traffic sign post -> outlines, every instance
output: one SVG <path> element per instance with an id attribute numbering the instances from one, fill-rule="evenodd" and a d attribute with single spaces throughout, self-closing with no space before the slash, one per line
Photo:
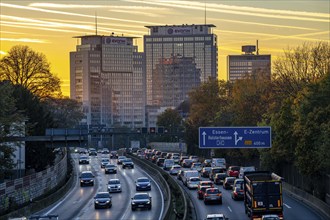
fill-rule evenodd
<path id="1" fill-rule="evenodd" d="M 203 149 L 212 148 L 271 148 L 271 127 L 199 127 L 199 148 Z"/>

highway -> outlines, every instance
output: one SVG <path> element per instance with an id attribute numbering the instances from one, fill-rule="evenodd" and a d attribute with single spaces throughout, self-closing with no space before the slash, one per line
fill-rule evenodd
<path id="1" fill-rule="evenodd" d="M 137 220 L 154 219 L 156 220 L 161 219 L 164 207 L 161 191 L 156 183 L 152 181 L 152 190 L 149 192 L 152 198 L 152 210 L 141 210 L 131 211 L 130 200 L 136 191 L 134 182 L 138 177 L 147 176 L 151 179 L 142 169 L 136 165 L 134 169 L 122 169 L 121 165 L 118 165 L 118 170 L 117 174 L 105 174 L 103 169 L 99 166 L 102 155 L 96 156 L 90 156 L 91 160 L 89 165 L 78 165 L 78 154 L 73 154 L 76 172 L 78 174 L 83 171 L 88 170 L 92 171 L 95 176 L 95 186 L 80 187 L 78 176 L 75 177 L 75 183 L 72 189 L 62 200 L 50 207 L 36 214 L 42 215 L 53 214 L 58 214 L 60 220 L 67 219 L 85 220 L 100 219 L 119 219 L 123 220 L 132 219 Z M 220 185 L 214 185 L 222 191 L 223 200 L 222 204 L 211 204 L 205 205 L 202 200 L 197 199 L 197 189 L 188 189 L 176 176 L 172 176 L 186 192 L 186 196 L 190 197 L 195 209 L 193 214 L 197 220 L 205 219 L 207 214 L 218 213 L 223 213 L 231 220 L 247 220 L 249 219 L 245 213 L 243 201 L 236 201 L 231 198 L 230 190 L 226 190 Z M 284 212 L 284 216 L 285 220 L 315 220 L 324 219 L 320 215 L 300 201 L 295 200 L 283 192 Z M 96 193 L 100 191 L 107 191 L 107 181 L 111 178 L 118 178 L 121 182 L 123 190 L 121 193 L 111 193 L 113 206 L 108 209 L 94 209 L 94 202 L 93 198 Z M 117 159 L 111 159 L 111 163 L 116 164 Z M 204 180 L 208 180 L 208 178 L 201 178 Z"/>
<path id="2" fill-rule="evenodd" d="M 78 165 L 78 154 L 73 154 L 73 158 L 75 162 L 75 167 L 77 175 L 84 170 L 92 171 L 95 176 L 95 185 L 81 187 L 80 185 L 78 176 L 75 176 L 75 183 L 72 189 L 65 197 L 53 206 L 34 214 L 37 215 L 41 215 L 58 214 L 60 220 L 69 220 L 74 219 L 78 220 L 107 219 L 121 220 L 132 219 L 149 219 L 156 220 L 161 219 L 164 207 L 161 191 L 156 183 L 152 181 L 152 187 L 151 191 L 147 191 L 152 198 L 152 210 L 143 209 L 139 209 L 135 211 L 131 211 L 131 198 L 136 193 L 135 184 L 135 180 L 139 177 L 146 176 L 150 178 L 140 167 L 136 166 L 132 169 L 123 169 L 119 164 L 117 174 L 105 174 L 103 169 L 100 166 L 100 158 L 106 155 L 99 154 L 99 156 L 90 156 L 90 164 Z M 122 188 L 122 192 L 116 193 L 111 193 L 112 197 L 112 207 L 108 209 L 94 209 L 94 200 L 93 198 L 97 192 L 103 191 L 107 191 L 107 183 L 110 178 L 118 178 L 121 182 Z M 116 164 L 118 160 L 114 159 L 110 159 L 111 163 Z"/>
<path id="3" fill-rule="evenodd" d="M 244 203 L 241 199 L 237 201 L 231 198 L 231 190 L 227 190 L 222 187 L 222 185 L 214 185 L 221 190 L 222 194 L 222 204 L 209 204 L 205 205 L 203 201 L 197 198 L 197 189 L 189 189 L 183 185 L 182 181 L 178 180 L 176 176 L 172 176 L 180 185 L 191 199 L 195 208 L 195 212 L 198 220 L 206 218 L 207 214 L 223 213 L 227 217 L 231 220 L 249 220 L 248 216 L 245 214 Z M 301 202 L 294 199 L 284 193 L 283 192 L 284 212 L 284 220 L 318 220 L 323 219 L 315 211 Z M 207 178 L 200 178 L 203 180 L 210 180 Z"/>

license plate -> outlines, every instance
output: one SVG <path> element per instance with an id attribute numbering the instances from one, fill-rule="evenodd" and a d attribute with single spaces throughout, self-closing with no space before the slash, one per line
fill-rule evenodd
<path id="1" fill-rule="evenodd" d="M 144 205 L 138 205 L 138 207 L 144 207 Z"/>

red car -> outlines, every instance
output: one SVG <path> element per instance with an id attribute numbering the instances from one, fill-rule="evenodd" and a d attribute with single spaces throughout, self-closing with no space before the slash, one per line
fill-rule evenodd
<path id="1" fill-rule="evenodd" d="M 198 185 L 198 190 L 201 188 L 199 187 L 206 186 L 214 187 L 214 185 L 212 181 L 210 181 L 206 180 L 208 181 L 200 181 L 200 183 Z"/>
<path id="2" fill-rule="evenodd" d="M 237 177 L 239 176 L 240 166 L 230 166 L 227 171 L 227 175 L 230 177 Z"/>

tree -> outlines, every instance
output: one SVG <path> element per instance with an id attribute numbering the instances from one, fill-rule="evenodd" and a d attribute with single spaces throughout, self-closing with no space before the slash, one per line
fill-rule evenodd
<path id="1" fill-rule="evenodd" d="M 221 114 L 227 112 L 229 84 L 224 81 L 219 81 L 215 79 L 211 79 L 189 93 L 189 97 L 190 109 L 189 116 L 185 123 L 185 130 L 186 135 L 185 139 L 188 146 L 188 151 L 195 154 L 198 153 L 198 128 L 201 126 L 218 126 L 227 121 L 225 118 L 229 115 L 225 114 Z"/>
<path id="2" fill-rule="evenodd" d="M 273 76 L 276 88 L 284 97 L 289 95 L 294 96 L 300 91 L 307 85 L 316 81 L 328 73 L 330 69 L 330 45 L 326 42 L 319 42 L 314 44 L 308 44 L 306 43 L 296 48 L 290 48 L 284 52 L 284 56 L 274 62 L 274 66 L 272 74 Z"/>
<path id="3" fill-rule="evenodd" d="M 63 128 L 72 128 L 78 125 L 84 115 L 82 111 L 82 107 L 80 103 L 73 99 L 67 98 L 48 98 L 44 100 L 44 103 L 52 116 L 54 122 L 54 126 L 56 127 Z"/>
<path id="4" fill-rule="evenodd" d="M 12 84 L 8 81 L 3 81 L 5 82 L 0 82 L 0 107 L 1 105 L 0 112 L 0 183 L 12 168 L 14 168 L 13 154 L 15 149 L 13 145 L 9 145 L 8 143 L 4 142 L 4 138 L 13 135 L 14 130 L 16 133 L 20 132 L 24 132 L 22 125 L 24 122 L 22 115 L 18 112 L 15 106 L 15 100 L 13 97 L 13 88 Z"/>
<path id="5" fill-rule="evenodd" d="M 295 101 L 295 112 L 296 120 L 294 126 L 294 135 L 297 141 L 297 146 L 295 154 L 296 158 L 296 162 L 300 171 L 304 174 L 313 176 L 327 173 L 330 169 L 330 144 L 329 146 L 330 128 L 330 71 L 320 82 L 311 85 L 299 93 Z"/>
<path id="6" fill-rule="evenodd" d="M 25 127 L 26 125 L 26 134 L 32 136 L 41 136 L 45 135 L 46 128 L 50 128 L 54 127 L 53 119 L 50 113 L 47 109 L 45 105 L 40 101 L 40 98 L 33 94 L 28 90 L 20 85 L 16 85 L 13 94 L 16 100 L 16 106 L 22 113 L 26 118 Z M 53 153 L 53 149 L 46 147 L 45 142 L 26 142 L 26 169 L 35 169 L 37 172 L 43 170 L 49 166 L 54 164 L 55 154 Z"/>
<path id="7" fill-rule="evenodd" d="M 183 128 L 182 124 L 183 120 L 181 116 L 177 110 L 175 110 L 168 108 L 162 114 L 158 115 L 157 120 L 157 126 L 160 127 L 164 127 L 165 130 L 171 135 L 173 135 L 169 137 L 164 134 L 162 139 L 161 137 L 160 140 L 165 141 L 178 141 L 174 139 L 173 136 L 178 135 L 182 132 Z M 180 137 L 178 136 L 177 136 L 178 138 Z"/>
<path id="8" fill-rule="evenodd" d="M 0 61 L 0 80 L 7 80 L 11 81 L 15 85 L 20 85 L 28 90 L 32 93 L 42 98 L 47 97 L 52 97 L 61 95 L 60 86 L 60 79 L 52 74 L 50 70 L 50 65 L 47 61 L 45 55 L 41 53 L 37 53 L 27 46 L 18 45 L 11 48 L 7 56 L 4 56 Z"/>

